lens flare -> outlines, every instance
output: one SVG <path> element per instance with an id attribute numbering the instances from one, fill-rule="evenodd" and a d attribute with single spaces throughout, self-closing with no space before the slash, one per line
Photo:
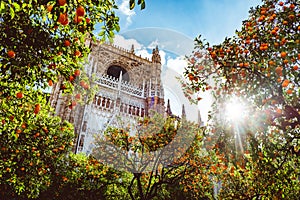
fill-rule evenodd
<path id="1" fill-rule="evenodd" d="M 237 122 L 245 119 L 245 117 L 247 114 L 247 108 L 246 104 L 241 100 L 243 99 L 239 99 L 235 97 L 231 99 L 225 104 L 225 106 L 226 118 L 231 121 L 233 122 Z"/>

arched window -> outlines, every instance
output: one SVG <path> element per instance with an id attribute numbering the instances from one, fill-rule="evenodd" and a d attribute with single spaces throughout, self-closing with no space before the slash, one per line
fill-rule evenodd
<path id="1" fill-rule="evenodd" d="M 125 69 L 121 67 L 116 65 L 114 65 L 110 66 L 107 70 L 107 74 L 110 76 L 114 77 L 118 79 L 120 75 L 121 70 L 122 72 L 122 80 L 129 82 L 129 75 Z"/>

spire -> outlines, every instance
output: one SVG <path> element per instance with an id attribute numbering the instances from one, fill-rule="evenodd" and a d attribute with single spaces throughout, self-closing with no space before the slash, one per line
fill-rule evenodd
<path id="1" fill-rule="evenodd" d="M 204 123 L 203 122 L 201 118 L 200 110 L 198 110 L 198 124 L 201 128 L 202 127 Z"/>
<path id="2" fill-rule="evenodd" d="M 153 49 L 152 54 L 152 62 L 155 63 L 161 63 L 161 58 L 159 54 L 158 46 L 155 47 L 157 48 Z"/>
<path id="3" fill-rule="evenodd" d="M 171 116 L 172 114 L 172 112 L 170 106 L 170 100 L 168 99 L 167 103 L 167 107 L 166 112 L 167 116 Z"/>
<path id="4" fill-rule="evenodd" d="M 181 117 L 186 119 L 186 114 L 184 104 L 182 104 L 182 116 Z"/>
<path id="5" fill-rule="evenodd" d="M 134 45 L 132 44 L 131 48 L 130 53 L 134 54 L 135 50 L 134 49 Z"/>

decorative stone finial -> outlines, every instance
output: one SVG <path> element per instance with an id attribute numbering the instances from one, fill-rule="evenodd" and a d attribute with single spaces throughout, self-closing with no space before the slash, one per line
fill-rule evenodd
<path id="1" fill-rule="evenodd" d="M 172 114 L 172 112 L 170 106 L 170 101 L 168 98 L 166 112 L 167 116 L 171 116 Z"/>
<path id="2" fill-rule="evenodd" d="M 130 53 L 134 54 L 135 50 L 134 52 L 134 45 L 132 44 Z"/>
<path id="3" fill-rule="evenodd" d="M 155 49 L 153 49 L 152 54 L 152 62 L 157 63 L 161 63 L 161 58 L 159 54 L 158 46 L 157 45 Z"/>
<path id="4" fill-rule="evenodd" d="M 182 106 L 182 117 L 181 115 L 182 119 L 184 118 L 185 120 L 186 116 L 185 107 L 183 103 Z"/>

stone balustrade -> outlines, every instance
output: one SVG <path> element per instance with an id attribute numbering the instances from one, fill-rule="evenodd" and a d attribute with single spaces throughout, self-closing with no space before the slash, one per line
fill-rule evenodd
<path id="1" fill-rule="evenodd" d="M 95 96 L 94 100 L 93 101 L 93 107 L 97 109 L 109 111 L 114 112 L 115 112 L 118 110 L 116 109 L 117 107 L 121 114 L 127 114 L 131 116 L 133 116 L 144 117 L 145 113 L 145 108 L 141 105 L 135 105 L 128 103 L 121 102 L 120 105 L 116 105 L 116 100 L 111 99 L 111 98 L 99 96 Z"/>
<path id="2" fill-rule="evenodd" d="M 119 86 L 119 79 L 116 78 L 105 74 L 99 75 L 101 74 L 97 74 L 97 78 L 94 82 L 102 86 L 116 90 L 120 90 L 121 93 L 125 93 L 132 96 L 145 99 L 145 95 L 143 89 L 135 86 L 126 81 L 121 81 L 120 89 Z"/>

